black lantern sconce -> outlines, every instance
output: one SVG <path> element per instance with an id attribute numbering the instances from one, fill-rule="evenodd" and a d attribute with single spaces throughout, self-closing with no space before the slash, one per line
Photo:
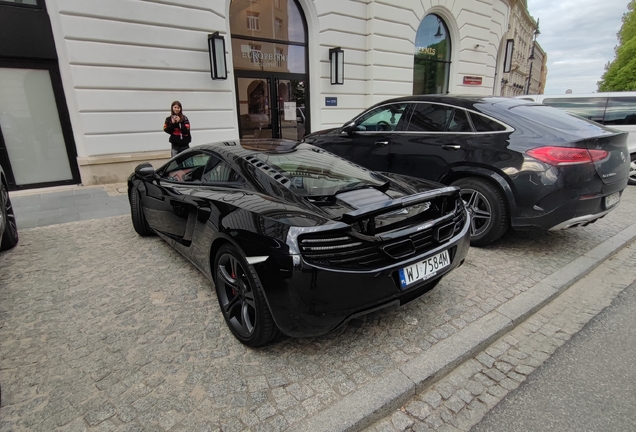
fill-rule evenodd
<path id="1" fill-rule="evenodd" d="M 225 53 L 225 41 L 218 31 L 208 35 L 208 44 L 211 74 L 213 80 L 221 79 L 222 80 L 227 79 L 227 69 Z"/>
<path id="2" fill-rule="evenodd" d="M 344 51 L 340 47 L 336 47 L 329 50 L 330 67 L 330 81 L 332 85 L 340 85 L 344 84 Z"/>

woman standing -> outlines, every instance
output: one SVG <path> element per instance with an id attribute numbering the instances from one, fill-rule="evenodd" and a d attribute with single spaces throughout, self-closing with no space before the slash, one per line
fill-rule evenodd
<path id="1" fill-rule="evenodd" d="M 169 141 L 171 144 L 171 154 L 173 157 L 183 151 L 189 148 L 189 144 L 191 141 L 190 124 L 188 118 L 182 113 L 182 104 L 178 101 L 174 101 L 171 106 L 171 116 L 166 118 L 163 127 L 164 131 L 170 135 Z"/>

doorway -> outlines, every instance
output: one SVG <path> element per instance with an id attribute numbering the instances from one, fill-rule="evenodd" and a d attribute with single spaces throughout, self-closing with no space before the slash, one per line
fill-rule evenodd
<path id="1" fill-rule="evenodd" d="M 300 140 L 310 131 L 309 104 L 307 38 L 307 23 L 303 12 L 297 0 L 264 0 L 254 1 L 232 0 L 230 7 L 230 18 L 231 38 L 239 129 L 239 137 L 244 138 L 268 139 L 275 138 Z"/>
<path id="2" fill-rule="evenodd" d="M 294 79 L 270 75 L 265 77 L 245 76 L 238 76 L 236 83 L 238 96 L 239 130 L 241 138 L 278 138 L 294 140 L 302 140 L 307 130 L 305 81 L 302 76 Z"/>

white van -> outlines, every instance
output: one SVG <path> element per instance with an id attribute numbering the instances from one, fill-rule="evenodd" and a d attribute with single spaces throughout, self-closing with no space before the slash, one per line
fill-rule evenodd
<path id="1" fill-rule="evenodd" d="M 636 185 L 636 92 L 609 92 L 607 93 L 548 95 L 527 95 L 517 96 L 517 98 L 533 101 L 561 109 L 622 131 L 630 132 L 627 143 L 630 154 L 631 163 L 629 184 Z"/>

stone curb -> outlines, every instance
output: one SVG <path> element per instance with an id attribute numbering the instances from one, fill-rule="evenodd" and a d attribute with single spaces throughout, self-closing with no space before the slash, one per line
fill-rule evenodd
<path id="1" fill-rule="evenodd" d="M 9 196 L 13 197 L 35 195 L 45 195 L 49 193 L 61 192 L 68 191 L 86 189 L 103 189 L 108 192 L 115 191 L 119 193 L 125 193 L 119 190 L 127 188 L 127 184 L 124 182 L 122 183 L 115 183 L 92 185 L 87 185 L 77 184 L 48 187 L 46 188 L 41 188 L 18 190 L 11 191 Z"/>
<path id="2" fill-rule="evenodd" d="M 562 292 L 581 279 L 636 238 L 636 224 L 634 224 L 589 251 L 527 290 L 454 334 L 431 347 L 424 353 L 397 369 L 388 373 L 348 395 L 341 400 L 314 416 L 293 426 L 288 430 L 320 432 L 360 430 L 380 420 L 393 411 L 398 409 L 406 402 L 499 338 L 547 304 Z"/>

